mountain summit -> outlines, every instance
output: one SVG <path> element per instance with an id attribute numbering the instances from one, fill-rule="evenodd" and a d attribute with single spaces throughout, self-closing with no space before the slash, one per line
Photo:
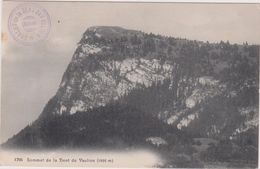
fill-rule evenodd
<path id="1" fill-rule="evenodd" d="M 126 94 L 133 89 L 139 86 L 145 85 L 146 87 L 151 86 L 152 83 L 162 81 L 171 76 L 172 66 L 166 62 L 161 64 L 159 59 L 153 58 L 142 58 L 143 52 L 141 50 L 143 43 L 141 39 L 146 35 L 143 33 L 136 31 L 128 30 L 118 27 L 91 27 L 85 32 L 71 61 L 63 77 L 58 91 L 55 97 L 57 101 L 56 106 L 52 108 L 52 111 L 47 110 L 47 113 L 58 114 L 73 114 L 79 111 L 85 111 L 92 108 L 100 106 L 104 106 L 112 100 L 117 100 L 122 96 Z M 155 43 L 146 41 L 147 48 L 155 48 Z M 129 37 L 132 40 L 130 45 L 128 41 Z M 155 51 L 150 53 L 155 53 Z"/>
<path id="2" fill-rule="evenodd" d="M 256 165 L 258 140 L 258 108 L 259 46 L 246 44 L 240 45 L 222 41 L 216 44 L 207 43 L 146 33 L 140 31 L 128 30 L 120 27 L 97 26 L 89 28 L 85 31 L 69 64 L 62 78 L 58 91 L 50 100 L 37 120 L 5 143 L 4 146 L 39 148 L 110 146 L 122 147 L 143 146 L 151 146 L 170 158 L 164 166 L 169 167 L 192 167 L 196 166 L 200 167 L 205 163 L 214 161 L 229 162 L 232 167 L 232 160 L 249 161 Z M 215 152 L 220 152 L 221 156 Z"/>

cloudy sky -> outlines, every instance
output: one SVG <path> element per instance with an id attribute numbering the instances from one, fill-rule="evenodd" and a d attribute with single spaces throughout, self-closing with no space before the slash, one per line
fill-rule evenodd
<path id="1" fill-rule="evenodd" d="M 2 61 L 2 99 L 1 114 L 2 142 L 36 119 L 39 115 L 47 102 L 56 92 L 64 72 L 83 33 L 89 26 L 103 25 L 120 26 L 125 28 L 141 30 L 148 33 L 150 32 L 177 37 L 214 42 L 224 41 L 228 40 L 232 43 L 242 43 L 246 41 L 250 44 L 260 44 L 260 6 L 253 4 L 190 4 L 166 3 L 162 4 L 158 3 L 121 3 L 65 2 L 51 2 L 39 3 L 39 5 L 45 8 L 49 14 L 51 19 L 51 29 L 49 35 L 45 41 L 31 46 L 24 46 L 12 38 L 7 27 L 8 17 L 13 9 L 19 3 L 9 2 L 3 2 L 3 13 L 2 26 L 4 38 L 2 52 L 3 56 Z"/>

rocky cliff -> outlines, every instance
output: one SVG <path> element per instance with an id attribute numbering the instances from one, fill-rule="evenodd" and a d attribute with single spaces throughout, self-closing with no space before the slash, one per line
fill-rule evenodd
<path id="1" fill-rule="evenodd" d="M 117 27 L 100 26 L 88 28 L 80 41 L 69 65 L 63 76 L 58 90 L 54 97 L 48 102 L 40 116 L 32 125 L 27 127 L 8 141 L 5 145 L 32 145 L 36 147 L 45 147 L 50 145 L 63 146 L 79 146 L 84 143 L 91 144 L 95 142 L 105 143 L 109 142 L 124 145 L 128 142 L 145 144 L 162 145 L 168 146 L 196 138 L 209 138 L 218 140 L 227 140 L 242 146 L 257 146 L 258 118 L 259 46 L 246 44 L 240 45 L 227 42 L 213 43 L 161 36 Z M 137 130 L 143 130 L 139 135 Z M 96 132 L 103 133 L 97 136 Z M 78 140 L 72 138 L 76 135 Z M 53 135 L 59 135 L 58 139 Z M 89 138 L 95 138 L 91 142 Z"/>

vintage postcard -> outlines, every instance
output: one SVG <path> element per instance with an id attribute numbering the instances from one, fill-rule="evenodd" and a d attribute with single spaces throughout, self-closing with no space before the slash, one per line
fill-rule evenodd
<path id="1" fill-rule="evenodd" d="M 1 93 L 1 139 L 0 164 L 4 166 L 32 166 L 51 167 L 55 166 L 84 167 L 108 167 L 205 168 L 258 168 L 259 87 L 260 4 L 186 3 L 108 2 L 3 1 L 2 24 Z"/>

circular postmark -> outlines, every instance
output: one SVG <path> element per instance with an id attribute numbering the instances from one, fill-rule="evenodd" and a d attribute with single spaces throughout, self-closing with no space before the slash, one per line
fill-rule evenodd
<path id="1" fill-rule="evenodd" d="M 8 27 L 11 34 L 14 39 L 19 42 L 25 45 L 31 45 L 35 43 L 43 40 L 46 39 L 49 33 L 51 25 L 50 17 L 45 9 L 38 5 L 29 3 L 19 5 L 15 8 L 14 8 L 9 17 L 8 23 Z"/>

